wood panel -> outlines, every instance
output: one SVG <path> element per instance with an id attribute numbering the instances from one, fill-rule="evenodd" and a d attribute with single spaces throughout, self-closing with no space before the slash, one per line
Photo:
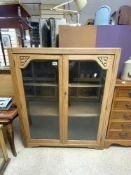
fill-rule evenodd
<path id="1" fill-rule="evenodd" d="M 131 88 L 118 88 L 118 89 L 115 95 L 116 95 L 116 98 L 126 98 L 127 100 L 131 100 Z"/>
<path id="2" fill-rule="evenodd" d="M 131 112 L 130 111 L 126 112 L 128 111 L 112 111 L 111 114 L 111 116 L 110 116 L 113 121 L 115 120 L 119 121 L 120 120 L 126 120 L 124 121 L 128 120 L 131 120 Z"/>
<path id="3" fill-rule="evenodd" d="M 131 139 L 131 132 L 125 131 L 110 131 L 107 138 L 110 139 L 125 139 L 126 140 Z"/>
<path id="4" fill-rule="evenodd" d="M 7 50 L 13 54 L 21 54 L 21 56 L 30 54 L 34 54 L 34 56 L 37 55 L 52 55 L 50 54 L 57 55 L 59 54 L 64 55 L 115 55 L 116 59 L 114 59 L 118 62 L 119 62 L 119 58 L 121 51 L 121 49 L 119 48 L 11 48 Z"/>
<path id="5" fill-rule="evenodd" d="M 94 26 L 67 26 L 61 25 L 59 28 L 59 47 L 78 47 L 80 48 L 95 47 L 96 43 L 96 27 Z"/>
<path id="6" fill-rule="evenodd" d="M 121 121 L 123 122 L 111 122 L 110 127 L 110 129 L 131 129 L 131 122 L 125 122 Z"/>
<path id="7" fill-rule="evenodd" d="M 131 110 L 131 101 L 115 101 L 113 107 L 114 111 L 115 109 L 118 110 Z"/>
<path id="8" fill-rule="evenodd" d="M 12 79 L 11 74 L 0 74 L 0 96 L 10 97 L 8 96 L 14 97 L 14 92 L 13 83 Z"/>

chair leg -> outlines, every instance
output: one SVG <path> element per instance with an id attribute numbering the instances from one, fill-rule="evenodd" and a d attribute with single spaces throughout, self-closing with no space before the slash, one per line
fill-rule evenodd
<path id="1" fill-rule="evenodd" d="M 13 155 L 16 157 L 17 155 L 14 142 L 14 131 L 12 122 L 9 122 L 6 126 L 6 130 L 8 141 L 10 145 Z"/>

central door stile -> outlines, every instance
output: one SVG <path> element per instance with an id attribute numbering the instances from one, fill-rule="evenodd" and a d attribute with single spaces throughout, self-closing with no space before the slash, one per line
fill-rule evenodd
<path id="1" fill-rule="evenodd" d="M 59 71 L 59 116 L 60 116 L 59 120 L 59 124 L 60 128 L 59 127 L 60 137 L 60 142 L 63 143 L 63 134 L 64 136 L 63 131 L 63 112 L 62 114 L 63 106 L 63 101 L 62 97 L 63 91 L 62 93 L 63 89 L 62 91 L 63 77 L 62 79 L 63 75 L 63 67 L 62 58 L 63 58 L 61 55 L 58 61 L 59 61 L 59 69 L 58 67 Z"/>
<path id="2" fill-rule="evenodd" d="M 69 70 L 68 63 L 68 56 L 63 56 L 62 63 L 62 71 L 63 75 L 62 88 L 62 99 L 63 101 L 62 112 L 63 128 L 63 144 L 66 144 L 67 143 L 68 135 L 68 82 L 69 72 L 68 68 Z"/>

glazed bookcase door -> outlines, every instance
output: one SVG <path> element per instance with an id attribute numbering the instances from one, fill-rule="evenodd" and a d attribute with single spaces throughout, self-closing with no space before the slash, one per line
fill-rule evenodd
<path id="1" fill-rule="evenodd" d="M 23 116 L 27 116 L 23 119 L 24 125 L 28 128 L 25 128 L 28 135 L 29 140 L 45 140 L 48 144 L 48 141 L 53 140 L 57 142 L 61 141 L 61 133 L 62 135 L 61 126 L 61 92 L 60 88 L 61 84 L 61 63 L 60 56 L 45 56 L 35 55 L 37 56 L 30 55 L 29 58 L 24 60 L 25 57 L 20 55 L 19 58 L 20 61 L 18 66 L 21 67 L 19 68 L 17 73 L 20 78 L 18 79 L 19 83 L 17 83 L 24 87 L 23 88 L 19 87 L 19 91 L 21 98 L 22 100 L 23 98 L 22 107 L 24 112 Z"/>
<path id="2" fill-rule="evenodd" d="M 66 120 L 65 129 L 65 141 L 69 144 L 78 143 L 85 144 L 92 143 L 92 145 L 99 144 L 101 126 L 103 121 L 104 104 L 106 99 L 105 89 L 107 85 L 107 81 L 109 80 L 109 76 L 110 72 L 108 69 L 112 59 L 109 59 L 110 56 L 95 56 L 91 55 L 83 56 L 76 56 L 72 55 L 64 59 L 64 64 L 65 68 L 63 69 L 67 71 L 66 77 L 65 75 L 64 79 L 65 83 L 64 87 L 64 95 L 65 100 L 64 105 L 67 112 L 65 116 L 65 122 Z"/>
<path id="3" fill-rule="evenodd" d="M 108 124 L 109 116 L 113 94 L 117 71 L 120 53 L 120 49 L 78 49 L 46 49 L 42 48 L 36 49 L 21 48 L 17 49 L 11 49 L 9 50 L 11 66 L 12 76 L 14 84 L 17 104 L 18 107 L 23 139 L 26 146 L 30 147 L 41 146 L 58 146 L 79 147 L 102 148 L 103 146 Z"/>

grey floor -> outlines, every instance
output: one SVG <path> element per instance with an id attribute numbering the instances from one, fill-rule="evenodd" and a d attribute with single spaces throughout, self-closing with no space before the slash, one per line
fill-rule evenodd
<path id="1" fill-rule="evenodd" d="M 131 175 L 131 148 L 119 147 L 117 147 L 113 146 L 108 149 L 103 150 L 99 150 L 80 148 L 49 148 L 45 147 L 39 148 L 24 148 L 22 144 L 19 129 L 19 125 L 17 120 L 15 123 L 15 141 L 17 152 L 17 157 L 13 157 L 11 152 L 10 151 L 9 145 L 7 145 L 9 157 L 11 158 L 11 160 L 4 174 L 5 175 Z"/>

